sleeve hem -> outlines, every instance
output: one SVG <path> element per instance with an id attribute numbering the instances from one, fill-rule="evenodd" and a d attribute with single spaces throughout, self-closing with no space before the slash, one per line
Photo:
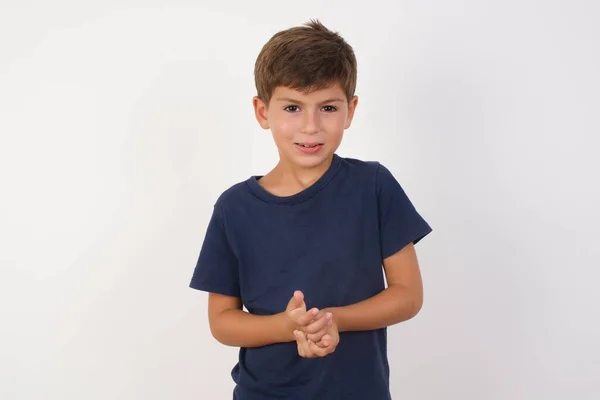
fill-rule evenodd
<path id="1" fill-rule="evenodd" d="M 382 258 L 383 260 L 395 254 L 411 243 L 415 245 L 419 242 L 425 237 L 432 232 L 432 228 L 425 222 L 422 222 L 416 230 L 409 236 L 407 236 L 395 241 L 391 244 L 385 249 L 382 249 Z"/>
<path id="2" fill-rule="evenodd" d="M 236 297 L 240 297 L 239 291 L 233 288 L 229 288 L 221 286 L 217 286 L 203 281 L 192 279 L 189 285 L 190 288 L 201 291 L 220 294 L 228 296 Z"/>

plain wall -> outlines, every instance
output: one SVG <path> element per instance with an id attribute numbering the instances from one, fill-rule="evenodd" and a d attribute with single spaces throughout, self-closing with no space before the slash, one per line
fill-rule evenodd
<path id="1" fill-rule="evenodd" d="M 600 144 L 600 4 L 596 1 L 505 1 L 293 2 L 212 2 L 154 1 L 50 2 L 38 1 L 0 2 L 0 399 L 229 399 L 234 385 L 229 374 L 237 359 L 237 349 L 225 347 L 212 338 L 207 325 L 207 294 L 187 288 L 215 199 L 225 188 L 252 175 L 266 173 L 278 159 L 271 135 L 256 124 L 251 105 L 254 89 L 253 64 L 263 44 L 277 31 L 317 18 L 344 36 L 356 51 L 359 67 L 359 105 L 353 126 L 346 133 L 339 155 L 383 162 L 395 175 L 435 232 L 417 245 L 425 286 L 425 306 L 415 319 L 389 329 L 392 392 L 395 399 L 561 399 L 596 400 L 600 398 L 600 297 L 597 287 L 600 276 L 600 166 L 597 157 Z"/>

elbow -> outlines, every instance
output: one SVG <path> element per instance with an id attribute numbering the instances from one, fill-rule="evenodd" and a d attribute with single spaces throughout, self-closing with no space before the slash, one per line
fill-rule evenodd
<path id="1" fill-rule="evenodd" d="M 423 298 L 422 293 L 412 293 L 408 296 L 401 302 L 399 314 L 400 314 L 400 320 L 403 321 L 412 319 L 418 315 L 421 310 L 423 306 Z"/>
<path id="2" fill-rule="evenodd" d="M 423 292 L 421 287 L 420 290 L 416 291 L 413 295 L 411 300 L 410 317 L 411 319 L 417 316 L 421 310 L 423 306 Z"/>
<path id="3" fill-rule="evenodd" d="M 229 346 L 234 345 L 228 340 L 227 335 L 223 333 L 222 325 L 220 320 L 223 315 L 217 315 L 209 320 L 209 325 L 211 334 L 215 340 L 224 345 Z"/>
<path id="4" fill-rule="evenodd" d="M 220 333 L 217 327 L 217 322 L 213 320 L 210 320 L 209 322 L 210 332 L 214 339 L 221 343 L 222 343 L 222 341 Z"/>
<path id="5" fill-rule="evenodd" d="M 416 296 L 411 303 L 411 306 L 409 314 L 409 319 L 411 319 L 417 316 L 421 310 L 423 305 L 423 300 L 422 296 Z"/>
<path id="6" fill-rule="evenodd" d="M 236 346 L 236 344 L 232 342 L 229 338 L 220 331 L 211 327 L 211 333 L 214 339 L 218 341 L 220 343 L 226 346 Z"/>
<path id="7" fill-rule="evenodd" d="M 212 322 L 210 325 L 210 330 L 213 337 L 216 340 L 220 343 L 222 344 L 226 344 L 219 331 L 214 325 Z"/>

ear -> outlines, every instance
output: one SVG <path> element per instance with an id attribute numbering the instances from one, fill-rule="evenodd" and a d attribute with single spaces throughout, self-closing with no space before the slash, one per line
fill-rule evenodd
<path id="1" fill-rule="evenodd" d="M 345 129 L 348 129 L 351 125 L 357 105 L 358 105 L 358 98 L 355 94 L 351 100 L 348 105 L 348 114 L 345 123 Z"/>
<path id="2" fill-rule="evenodd" d="M 253 99 L 253 105 L 255 113 L 256 118 L 258 122 L 263 129 L 269 129 L 269 123 L 267 117 L 267 107 L 263 101 L 256 95 Z"/>

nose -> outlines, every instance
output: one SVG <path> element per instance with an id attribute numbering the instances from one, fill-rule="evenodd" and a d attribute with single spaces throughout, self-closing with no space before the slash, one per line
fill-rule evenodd
<path id="1" fill-rule="evenodd" d="M 301 132 L 307 134 L 313 134 L 318 133 L 319 129 L 319 120 L 317 112 L 307 111 L 303 113 Z"/>

